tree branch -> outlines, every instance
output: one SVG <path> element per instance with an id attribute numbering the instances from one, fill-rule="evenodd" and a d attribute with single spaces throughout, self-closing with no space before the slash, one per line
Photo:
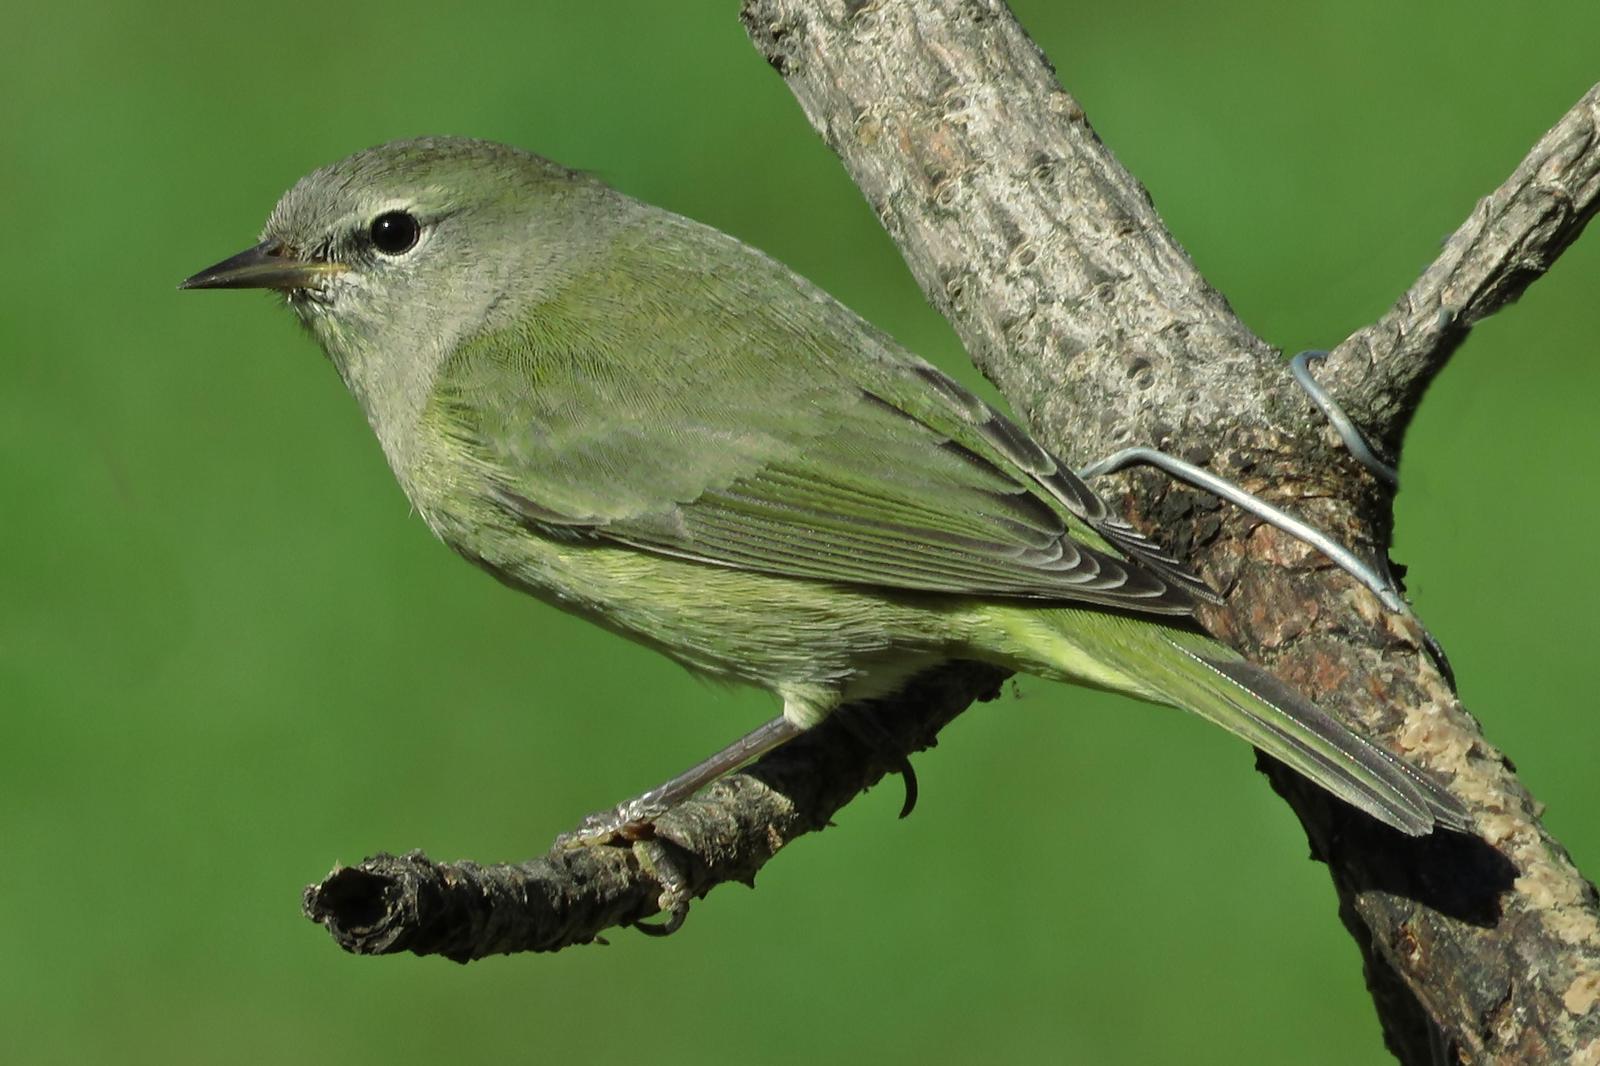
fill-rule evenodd
<path id="1" fill-rule="evenodd" d="M 950 319 L 977 360 L 1046 443 L 1065 456 L 1089 457 L 1128 443 L 1156 443 L 1235 478 L 1351 543 L 1377 552 L 1388 543 L 1389 499 L 1316 423 L 1270 347 L 1242 326 L 1163 227 L 1143 189 L 1106 150 L 1031 42 L 999 0 L 744 0 L 745 26 L 874 207 L 932 302 Z M 1428 1062 L 1441 1047 L 1462 1058 L 1547 1062 L 1600 1051 L 1600 919 L 1594 892 L 1538 823 L 1533 802 L 1421 652 L 1418 630 L 1295 542 L 1149 476 L 1117 480 L 1125 510 L 1198 565 L 1231 600 L 1206 623 L 1320 702 L 1419 763 L 1454 776 L 1453 789 L 1476 810 L 1483 838 L 1401 839 L 1273 764 L 1263 768 L 1304 822 L 1316 856 L 1329 864 L 1345 921 L 1367 960 L 1369 981 L 1389 1045 L 1406 1062 Z M 661 848 L 605 848 L 488 870 L 372 859 L 365 875 L 340 871 L 307 893 L 307 911 L 354 951 L 439 950 L 454 958 L 572 944 L 649 914 L 667 881 L 697 896 L 724 880 L 746 880 L 790 838 L 816 827 L 885 768 L 845 732 L 824 726 L 660 822 Z M 1593 214 L 1594 139 L 1577 121 L 1536 148 L 1521 202 L 1550 201 L 1551 173 L 1572 175 L 1564 224 L 1534 206 L 1480 211 L 1485 239 L 1463 238 L 1412 292 L 1461 291 L 1454 322 L 1469 325 L 1520 291 Z M 960 666 L 929 677 L 879 710 L 905 750 L 914 750 L 998 675 Z M 1458 343 L 1465 325 L 1425 328 L 1440 302 L 1417 298 L 1417 320 L 1366 330 L 1375 366 L 1404 338 L 1409 361 L 1442 366 L 1439 347 Z M 1392 398 L 1355 411 L 1371 425 L 1403 424 L 1431 370 L 1375 392 Z M 1348 354 L 1322 372 L 1348 402 Z M 413 933 L 442 912 L 457 916 L 446 933 Z"/>
<path id="2" fill-rule="evenodd" d="M 1308 517 L 1346 542 L 1379 550 L 1388 543 L 1389 498 L 1341 452 L 1330 456 L 1305 402 L 1288 388 L 1274 353 L 1237 321 L 1179 251 L 1136 184 L 1111 157 L 1003 4 L 966 0 L 908 4 L 746 0 L 746 26 L 898 241 L 914 274 L 992 378 L 1045 442 L 1066 456 L 1090 456 L 1133 442 L 1175 448 Z M 1268 773 L 1294 806 L 1339 889 L 1342 915 L 1367 957 L 1369 976 L 1389 1044 L 1406 1061 L 1427 1062 L 1439 1043 L 1475 1057 L 1555 1062 L 1600 1037 L 1590 993 L 1600 972 L 1600 931 L 1593 892 L 1534 817 L 1534 804 L 1422 654 L 1417 630 L 1299 546 L 1237 514 L 1211 513 L 1152 477 L 1125 484 L 1125 508 L 1156 527 L 1231 595 L 1229 612 L 1206 618 L 1209 626 L 1327 706 L 1422 763 L 1454 775 L 1454 789 L 1480 813 L 1485 842 L 1409 842 L 1384 834 L 1278 767 Z M 1469 313 L 1481 318 L 1528 283 L 1526 259 L 1494 249 L 1541 247 L 1546 261 L 1578 231 L 1539 241 L 1547 213 L 1495 212 L 1495 238 L 1459 253 L 1454 276 L 1483 278 Z M 1594 139 L 1568 130 L 1535 149 L 1573 175 L 1593 173 Z M 1556 169 L 1535 159 L 1525 169 L 1543 176 Z"/>
<path id="3" fill-rule="evenodd" d="M 761 866 L 794 838 L 826 827 L 833 814 L 893 769 L 894 755 L 930 749 L 939 731 L 976 700 L 993 699 L 1005 674 L 986 665 L 954 663 L 919 677 L 893 699 L 841 708 L 831 719 L 656 820 L 654 840 L 630 846 L 591 846 L 552 850 L 544 856 L 518 864 L 435 863 L 420 853 L 374 856 L 353 867 L 336 867 L 323 881 L 306 889 L 302 906 L 307 917 L 324 925 L 342 948 L 359 954 L 439 954 L 461 963 L 495 954 L 552 950 L 596 940 L 606 929 L 638 923 L 663 910 L 660 899 L 669 888 L 694 899 L 727 882 L 752 883 Z M 871 715 L 874 744 L 865 744 L 842 716 Z"/>
<path id="4" fill-rule="evenodd" d="M 1427 386 L 1477 322 L 1517 299 L 1580 234 L 1600 206 L 1600 85 L 1592 88 L 1543 136 L 1504 184 L 1480 201 L 1475 212 L 1448 238 L 1440 255 L 1382 319 L 1354 333 L 1336 349 L 1318 372 L 1319 379 L 1353 419 L 1394 452 Z"/>

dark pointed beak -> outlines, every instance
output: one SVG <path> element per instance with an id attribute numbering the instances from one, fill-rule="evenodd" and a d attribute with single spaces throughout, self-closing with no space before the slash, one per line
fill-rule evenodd
<path id="1" fill-rule="evenodd" d="M 211 266 L 186 279 L 179 285 L 180 289 L 258 288 L 285 290 L 315 288 L 325 278 L 347 269 L 343 264 L 320 260 L 305 260 L 288 253 L 280 241 L 268 240 Z"/>

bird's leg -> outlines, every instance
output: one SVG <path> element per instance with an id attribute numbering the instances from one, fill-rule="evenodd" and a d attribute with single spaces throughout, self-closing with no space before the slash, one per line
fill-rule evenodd
<path id="1" fill-rule="evenodd" d="M 556 841 L 558 847 L 577 847 L 620 840 L 635 841 L 650 836 L 654 820 L 707 785 L 772 750 L 803 732 L 803 728 L 781 714 L 695 766 L 635 798 L 610 809 L 590 814 L 574 830 L 561 834 Z"/>
<path id="2" fill-rule="evenodd" d="M 652 924 L 637 920 L 632 924 L 642 932 L 655 936 L 669 935 L 681 927 L 687 916 L 691 893 L 683 867 L 668 845 L 653 836 L 654 820 L 714 781 L 770 751 L 804 731 L 782 714 L 697 765 L 631 800 L 610 809 L 587 816 L 575 830 L 557 836 L 556 848 L 576 848 L 592 844 L 629 843 L 642 869 L 662 886 L 658 905 L 667 918 L 663 924 Z"/>
<path id="3" fill-rule="evenodd" d="M 1417 621 L 1425 647 L 1453 690 L 1455 684 L 1453 671 L 1441 646 L 1409 608 L 1385 562 L 1375 565 L 1364 560 L 1326 534 L 1217 475 L 1150 447 L 1136 447 L 1120 451 L 1078 471 L 1085 480 L 1138 464 L 1153 465 L 1180 480 L 1210 492 L 1321 551 L 1338 566 L 1371 590 L 1389 610 Z M 1324 414 L 1354 456 L 1378 479 L 1393 488 L 1399 483 L 1395 469 L 1379 458 L 1353 423 L 1310 375 L 1309 364 L 1326 356 L 1326 351 L 1311 350 L 1299 353 L 1290 363 L 1295 379 Z"/>

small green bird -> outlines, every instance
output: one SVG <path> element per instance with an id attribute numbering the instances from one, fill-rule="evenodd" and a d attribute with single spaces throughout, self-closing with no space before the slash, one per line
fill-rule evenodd
<path id="1" fill-rule="evenodd" d="M 1339 797 L 1408 835 L 1472 827 L 1466 809 L 1440 786 L 1199 631 L 1191 616 L 1197 600 L 1217 600 L 1208 586 L 1114 515 L 1078 477 L 1012 421 L 781 264 L 726 234 L 624 196 L 594 178 L 509 147 L 469 139 L 427 138 L 380 145 L 306 176 L 280 200 L 258 245 L 185 280 L 183 288 L 275 288 L 318 340 L 364 411 L 406 496 L 445 544 L 510 585 L 585 617 L 712 677 L 763 686 L 781 699 L 782 715 L 712 759 L 613 813 L 597 830 L 658 813 L 726 770 L 816 724 L 844 702 L 884 695 L 940 660 L 973 659 L 1190 710 L 1236 734 Z"/>

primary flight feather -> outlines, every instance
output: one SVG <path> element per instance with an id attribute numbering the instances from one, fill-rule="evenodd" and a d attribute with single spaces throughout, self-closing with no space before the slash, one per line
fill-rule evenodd
<path id="1" fill-rule="evenodd" d="M 935 662 L 965 657 L 1191 710 L 1237 734 L 1344 800 L 1408 834 L 1471 827 L 1462 805 L 1426 775 L 1361 737 L 1194 626 L 1195 600 L 1216 598 L 1200 580 L 1112 514 L 1083 482 L 1017 425 L 776 261 L 722 233 L 624 196 L 595 179 L 503 145 L 433 137 L 379 146 L 310 174 L 282 197 L 258 245 L 189 279 L 184 286 L 277 288 L 319 341 L 366 414 L 403 489 L 430 527 L 456 551 L 514 586 L 655 648 L 697 671 L 770 689 L 784 704 L 766 747 L 814 724 L 845 701 L 885 694 Z"/>

